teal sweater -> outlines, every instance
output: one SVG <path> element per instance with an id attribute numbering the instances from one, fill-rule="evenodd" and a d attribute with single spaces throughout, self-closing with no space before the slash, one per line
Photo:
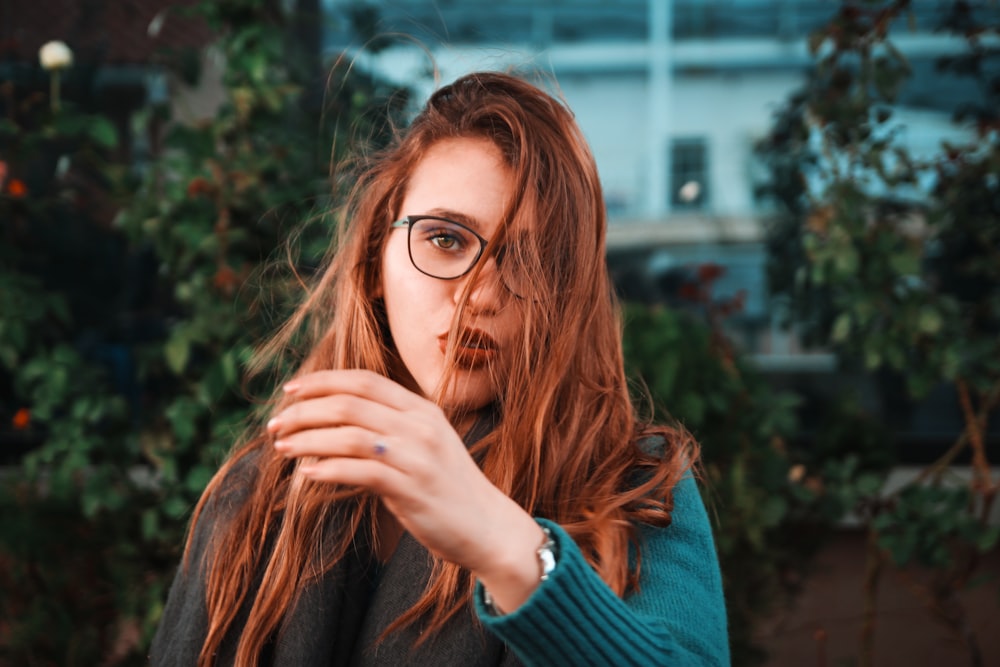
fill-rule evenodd
<path id="1" fill-rule="evenodd" d="M 561 527 L 542 518 L 537 521 L 549 529 L 557 546 L 558 566 L 521 607 L 507 615 L 493 616 L 484 605 L 482 584 L 478 584 L 475 597 L 477 613 L 485 626 L 507 644 L 527 667 L 548 665 L 643 666 L 729 666 L 727 626 L 720 571 L 707 515 L 694 480 L 688 476 L 675 488 L 672 524 L 666 528 L 642 527 L 640 589 L 622 600 L 605 584 L 585 560 L 579 548 Z"/>

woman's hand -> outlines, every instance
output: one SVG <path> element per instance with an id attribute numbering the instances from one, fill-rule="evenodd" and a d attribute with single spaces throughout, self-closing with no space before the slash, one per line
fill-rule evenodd
<path id="1" fill-rule="evenodd" d="M 440 407 L 379 374 L 358 370 L 317 371 L 293 380 L 284 389 L 295 401 L 268 422 L 268 430 L 276 437 L 275 448 L 289 458 L 316 457 L 315 462 L 305 462 L 298 469 L 299 473 L 318 481 L 365 487 L 377 493 L 405 530 L 435 554 L 469 569 L 485 584 L 501 608 L 510 611 L 520 605 L 538 584 L 538 565 L 533 553 L 544 535 L 531 516 L 485 478 Z"/>

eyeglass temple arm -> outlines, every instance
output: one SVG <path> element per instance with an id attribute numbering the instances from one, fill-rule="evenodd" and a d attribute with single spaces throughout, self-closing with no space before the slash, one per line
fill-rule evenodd
<path id="1" fill-rule="evenodd" d="M 412 223 L 408 216 L 401 219 L 391 223 L 390 227 L 394 228 L 405 227 L 409 226 Z"/>

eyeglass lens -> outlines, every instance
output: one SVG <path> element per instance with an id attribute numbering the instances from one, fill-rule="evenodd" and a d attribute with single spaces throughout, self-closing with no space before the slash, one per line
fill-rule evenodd
<path id="1" fill-rule="evenodd" d="M 411 223 L 409 233 L 409 251 L 415 266 L 424 273 L 443 279 L 455 278 L 464 274 L 471 268 L 482 252 L 482 244 L 479 238 L 466 228 L 446 220 L 423 218 Z"/>
<path id="2" fill-rule="evenodd" d="M 451 279 L 459 277 L 470 271 L 483 252 L 486 242 L 469 229 L 458 223 L 439 218 L 416 218 L 411 220 L 409 227 L 409 253 L 414 266 L 423 273 L 443 279 Z M 496 257 L 502 282 L 510 291 L 519 296 L 527 295 L 526 278 L 504 261 L 509 254 L 503 248 Z"/>

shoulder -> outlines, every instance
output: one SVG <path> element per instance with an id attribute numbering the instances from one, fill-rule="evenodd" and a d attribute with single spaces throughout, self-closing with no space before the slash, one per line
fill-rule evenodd
<path id="1" fill-rule="evenodd" d="M 634 490 L 656 479 L 660 481 L 646 491 L 644 496 L 650 499 L 672 496 L 673 488 L 681 478 L 690 475 L 697 456 L 696 449 L 688 446 L 690 440 L 686 437 L 677 437 L 668 429 L 641 432 L 634 441 L 634 464 L 628 474 L 626 490 Z"/>
<path id="2" fill-rule="evenodd" d="M 638 586 L 626 599 L 626 603 L 636 612 L 659 620 L 682 648 L 681 654 L 693 660 L 684 664 L 729 664 L 727 616 L 722 578 L 711 526 L 696 480 L 691 473 L 686 473 L 674 487 L 672 518 L 670 526 L 660 527 L 643 524 L 639 526 L 641 562 Z"/>
<path id="3" fill-rule="evenodd" d="M 258 447 L 252 445 L 249 449 L 233 453 L 229 461 L 220 469 L 220 473 L 224 473 L 225 477 L 224 481 L 226 490 L 231 492 L 241 490 L 254 483 L 259 473 L 263 451 Z"/>
<path id="4" fill-rule="evenodd" d="M 699 447 L 693 435 L 682 424 L 661 424 L 639 423 L 635 428 L 634 445 L 641 457 L 657 460 L 687 467 L 696 462 L 699 452 Z"/>
<path id="5" fill-rule="evenodd" d="M 668 450 L 668 442 L 666 437 L 660 433 L 646 434 L 640 435 L 635 444 L 643 454 L 656 458 L 665 458 Z"/>
<path id="6" fill-rule="evenodd" d="M 237 507 L 246 502 L 252 494 L 257 482 L 260 471 L 261 450 L 254 448 L 245 451 L 234 453 L 230 459 L 220 468 L 212 485 L 209 489 L 210 496 L 208 500 L 221 509 Z"/>
<path id="7" fill-rule="evenodd" d="M 222 465 L 205 490 L 191 520 L 189 543 L 189 552 L 196 554 L 205 554 L 215 539 L 238 519 L 242 510 L 251 499 L 258 483 L 260 455 L 259 449 L 233 453 L 231 459 Z"/>

